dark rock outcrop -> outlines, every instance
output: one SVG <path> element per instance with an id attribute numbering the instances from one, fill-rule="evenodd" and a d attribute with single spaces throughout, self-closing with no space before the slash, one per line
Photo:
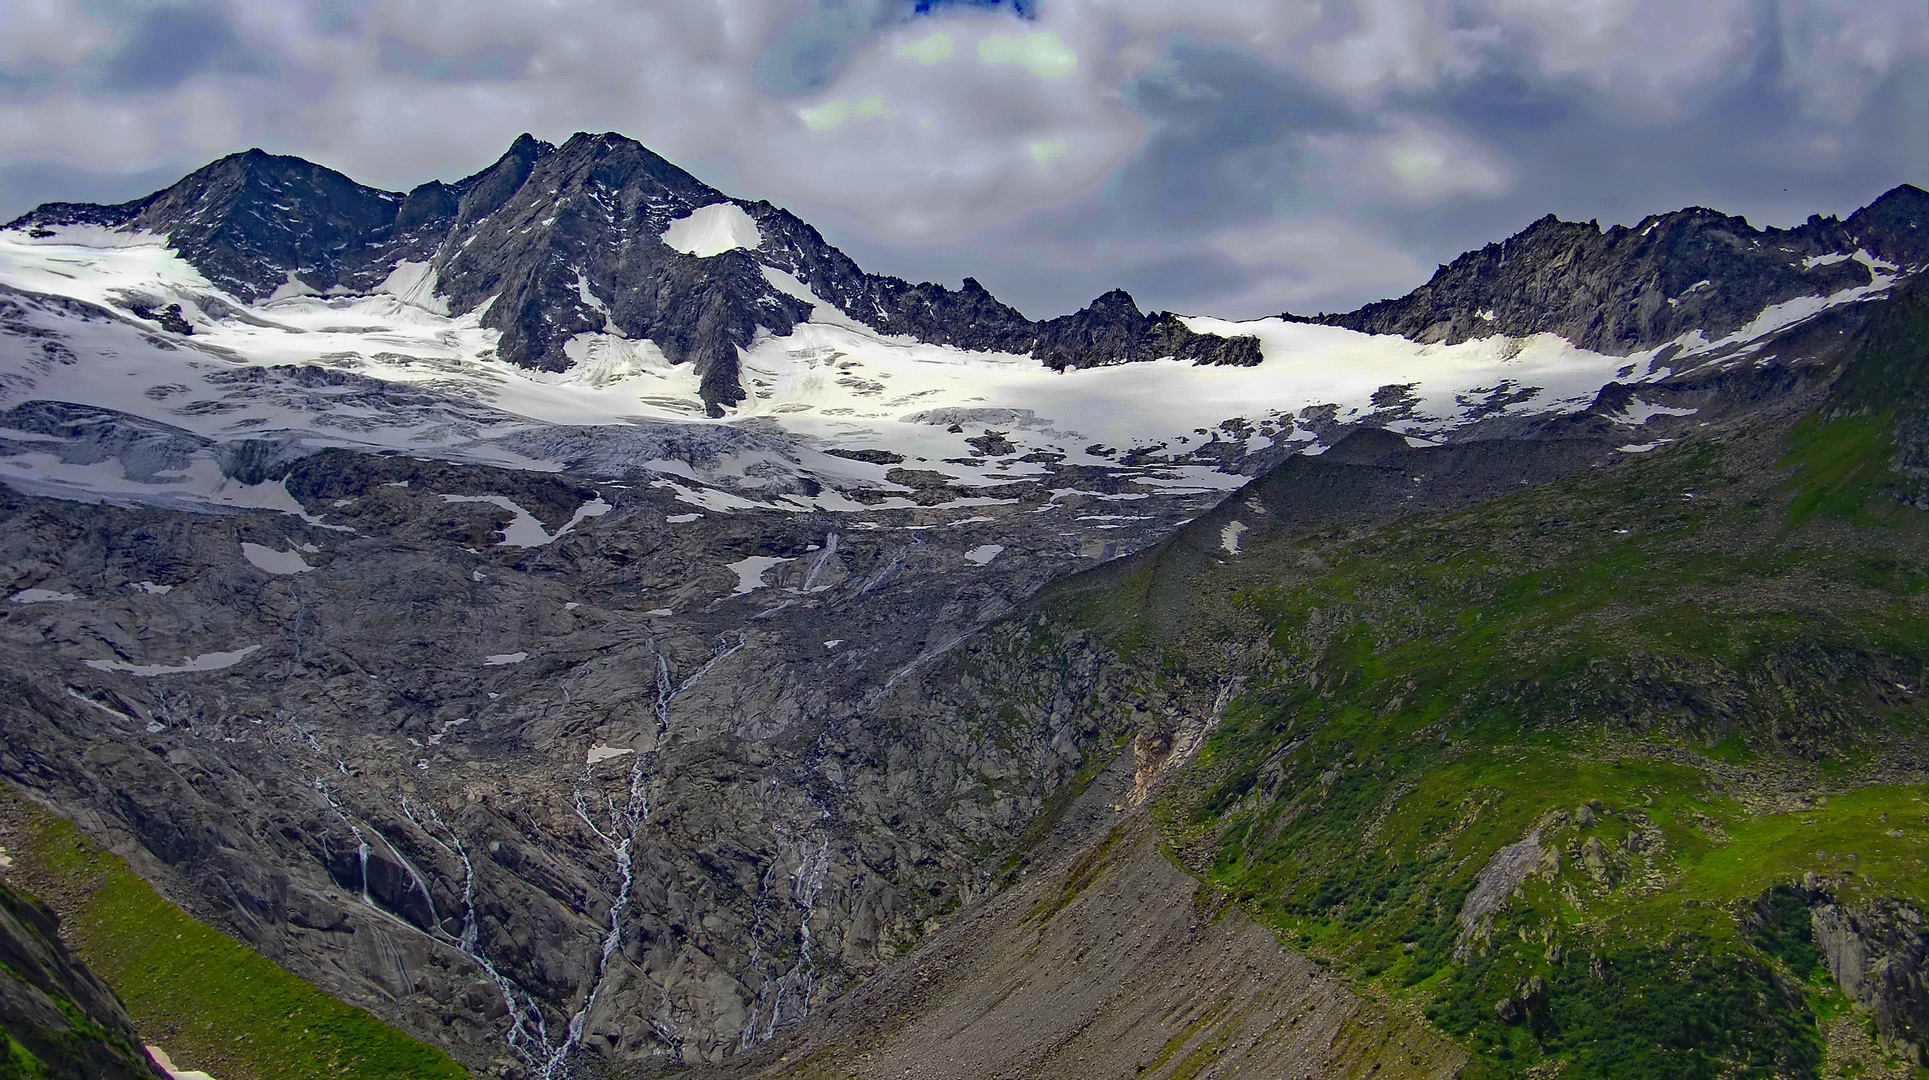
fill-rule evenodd
<path id="1" fill-rule="evenodd" d="M 166 1080 L 166 1075 L 150 1060 L 123 1006 L 111 990 L 72 955 L 58 937 L 58 919 L 46 906 L 0 882 L 0 1032 L 12 1045 L 0 1045 L 0 1072 L 59 1080 Z"/>

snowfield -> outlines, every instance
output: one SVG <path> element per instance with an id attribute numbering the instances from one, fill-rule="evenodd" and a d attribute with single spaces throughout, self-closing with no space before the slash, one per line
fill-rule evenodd
<path id="1" fill-rule="evenodd" d="M 1583 410 L 1606 382 L 1640 383 L 1749 351 L 1751 341 L 1833 306 L 1878 296 L 1894 281 L 1893 267 L 1874 264 L 1875 285 L 1772 307 L 1744 331 L 1713 343 L 1697 335 L 1625 357 L 1586 352 L 1551 334 L 1440 345 L 1284 321 L 1185 320 L 1195 332 L 1257 335 L 1264 360 L 1254 368 L 1204 367 L 1171 360 L 1054 372 L 1026 356 L 970 352 L 879 333 L 820 299 L 793 276 L 766 267 L 766 278 L 815 305 L 813 318 L 786 336 L 761 335 L 741 356 L 747 400 L 720 421 L 705 420 L 693 370 L 667 363 L 655 344 L 598 333 L 577 335 L 566 351 L 577 363 L 562 374 L 520 369 L 496 358 L 497 332 L 481 326 L 482 310 L 450 314 L 426 264 L 401 263 L 375 294 L 318 296 L 294 279 L 272 299 L 250 306 L 222 292 L 153 236 L 70 226 L 45 237 L 0 231 L 0 326 L 20 343 L 0 357 L 0 410 L 40 400 L 113 410 L 157 425 L 140 452 L 84 447 L 72 435 L 0 427 L 0 478 L 23 489 L 70 498 L 270 508 L 309 517 L 280 484 L 239 485 L 216 466 L 218 444 L 244 439 L 288 443 L 292 453 L 336 445 L 547 471 L 648 468 L 690 505 L 709 512 L 757 509 L 852 511 L 917 505 L 892 468 L 931 472 L 982 492 L 947 505 L 997 504 L 996 489 L 1048 471 L 1033 453 L 1070 465 L 1110 466 L 1135 449 L 1176 457 L 1217 441 L 1246 454 L 1278 444 L 1317 454 L 1324 446 L 1305 422 L 1316 415 L 1341 424 L 1368 416 L 1419 444 L 1451 438 L 1475 418 Z M 671 224 L 664 239 L 699 257 L 762 242 L 742 208 L 725 201 Z M 1209 492 L 1238 486 L 1246 478 L 1187 461 L 1136 480 L 1148 490 Z M 587 505 L 553 536 L 521 508 L 498 501 L 515 516 L 500 543 L 540 547 L 608 506 Z M 133 313 L 178 304 L 194 333 L 174 335 Z M 1683 413 L 1638 400 L 1616 419 L 1637 431 L 1650 417 Z M 898 465 L 853 460 L 830 450 L 902 455 Z M 973 451 L 989 431 L 1014 448 Z M 891 496 L 859 504 L 845 494 L 860 488 Z M 790 480 L 802 475 L 822 485 L 807 496 Z"/>

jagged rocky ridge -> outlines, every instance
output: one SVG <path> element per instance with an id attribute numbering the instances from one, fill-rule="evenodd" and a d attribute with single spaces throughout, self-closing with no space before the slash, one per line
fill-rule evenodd
<path id="1" fill-rule="evenodd" d="M 866 273 L 801 219 L 767 202 L 737 203 L 623 135 L 575 135 L 558 148 L 524 134 L 495 165 L 452 184 L 432 181 L 405 193 L 374 190 L 306 160 L 253 150 L 223 158 L 156 194 L 118 206 L 50 203 L 18 219 L 10 229 L 86 224 L 166 235 L 173 249 L 220 287 L 251 302 L 290 288 L 370 292 L 407 263 L 423 290 L 459 313 L 487 304 L 482 324 L 501 331 L 500 355 L 517 364 L 556 372 L 571 366 L 563 347 L 575 334 L 606 331 L 655 342 L 672 361 L 694 363 L 713 414 L 744 399 L 737 354 L 762 329 L 782 336 L 809 317 L 812 305 L 769 281 L 765 266 L 791 274 L 814 292 L 879 331 L 970 349 L 1033 355 L 1055 369 L 1174 356 L 1200 363 L 1250 365 L 1260 359 L 1256 340 L 1196 334 L 1168 314 L 1144 315 L 1123 291 L 1110 292 L 1079 313 L 1032 322 L 967 278 L 959 290 Z M 755 247 L 698 256 L 675 250 L 662 240 L 666 227 L 701 207 L 740 205 L 760 235 Z"/>
<path id="2" fill-rule="evenodd" d="M 1754 229 L 1745 219 L 1698 207 L 1647 217 L 1632 227 L 1561 221 L 1551 213 L 1514 236 L 1461 255 L 1405 297 L 1372 303 L 1348 313 L 1291 318 L 1423 341 L 1455 343 L 1484 336 L 1554 333 L 1583 348 L 1621 354 L 1660 345 L 1697 329 L 1712 340 L 1742 328 L 1774 304 L 1870 285 L 1878 261 L 1892 267 L 1919 268 L 1929 261 L 1929 192 L 1905 183 L 1843 220 L 1815 216 L 1793 229 Z"/>

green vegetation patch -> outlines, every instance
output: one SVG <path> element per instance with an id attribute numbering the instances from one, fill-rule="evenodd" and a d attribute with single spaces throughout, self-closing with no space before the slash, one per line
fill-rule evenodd
<path id="1" fill-rule="evenodd" d="M 1446 1031 L 1469 1039 L 1500 1061 L 1516 1057 L 1524 1029 L 1550 1054 L 1566 1061 L 1561 1076 L 1580 1080 L 1714 1080 L 1718 1077 L 1814 1077 L 1822 1055 L 1814 1017 L 1799 987 L 1779 980 L 1771 968 L 1752 958 L 1721 954 L 1700 938 L 1683 937 L 1662 948 L 1638 946 L 1573 957 L 1506 996 L 1508 1018 L 1498 1015 L 1481 981 L 1486 967 L 1477 963 L 1462 970 L 1429 1016 Z"/>
<path id="2" fill-rule="evenodd" d="M 390 1028 L 365 1011 L 332 998 L 228 936 L 196 920 L 158 895 L 118 857 L 106 851 L 69 821 L 54 816 L 10 792 L 0 791 L 12 818 L 24 828 L 9 877 L 43 896 L 63 918 L 63 935 L 76 956 L 117 991 L 144 1038 L 165 1048 L 181 1067 L 205 1070 L 224 1080 L 466 1080 L 469 1074 L 446 1054 Z"/>
<path id="3" fill-rule="evenodd" d="M 1477 1055 L 1467 1075 L 1626 1078 L 1816 1076 L 1823 1060 L 1821 1024 L 1849 1007 L 1821 964 L 1808 926 L 1811 879 L 1845 903 L 1888 897 L 1929 902 L 1929 787 L 1909 783 L 1929 749 L 1929 516 L 1896 502 L 1892 416 L 1840 411 L 1647 454 L 1460 513 L 1416 516 L 1370 533 L 1247 539 L 1243 558 L 1225 563 L 1149 555 L 1118 581 L 1063 590 L 1059 616 L 1182 672 L 1218 671 L 1227 633 L 1243 625 L 1270 651 L 1186 770 L 1167 786 L 1154 811 L 1172 851 L 1288 941 L 1345 972 L 1370 993 L 1407 999 Z M 1190 595 L 1184 616 L 1149 618 L 1148 597 Z"/>
<path id="4" fill-rule="evenodd" d="M 1798 470 L 1787 486 L 1794 494 L 1785 514 L 1793 525 L 1818 514 L 1862 525 L 1878 524 L 1895 513 L 1892 502 L 1879 497 L 1884 490 L 1894 487 L 1898 479 L 1890 468 L 1896 449 L 1892 412 L 1875 415 L 1841 416 L 1825 422 L 1815 415 L 1802 420 L 1791 434 L 1789 451 L 1779 464 Z"/>
<path id="5" fill-rule="evenodd" d="M 10 1034 L 0 1033 L 7 1039 L 0 1055 L 0 1080 L 47 1080 L 50 1074 L 47 1065 Z"/>

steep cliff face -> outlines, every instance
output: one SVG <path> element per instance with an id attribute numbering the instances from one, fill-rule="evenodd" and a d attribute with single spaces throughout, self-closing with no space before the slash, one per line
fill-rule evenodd
<path id="1" fill-rule="evenodd" d="M 1844 903 L 1818 889 L 1812 899 L 1813 936 L 1822 961 L 1844 992 L 1873 1015 L 1879 1038 L 1891 1048 L 1906 1053 L 1919 1064 L 1929 1064 L 1929 925 L 1916 905 L 1891 897 Z"/>
<path id="2" fill-rule="evenodd" d="M 46 906 L 0 882 L 0 1040 L 0 1075 L 41 1080 L 167 1080 L 167 1075 L 149 1058 L 132 1023 L 114 993 L 73 957 L 59 937 L 57 917 Z"/>
<path id="3" fill-rule="evenodd" d="M 787 1033 L 824 1002 L 913 948 L 943 916 L 997 888 L 999 862 L 1117 721 L 1098 656 L 1076 638 L 1043 644 L 1022 623 L 972 635 L 1083 556 L 1043 503 L 880 513 L 866 524 L 782 512 L 705 513 L 663 488 L 334 451 L 253 473 L 329 517 L 312 524 L 289 514 L 208 515 L 5 496 L 7 565 L 47 572 L 37 590 L 17 589 L 0 619 L 8 672 L 0 771 L 141 852 L 139 865 L 185 904 L 308 979 L 488 1072 L 546 1076 L 595 1061 L 626 1069 L 714 1061 Z M 955 693 L 931 693 L 930 674 L 955 657 L 977 674 Z M 121 642 L 121 656 L 61 654 L 104 630 Z M 1128 533 L 1092 531 L 1091 556 Z"/>

